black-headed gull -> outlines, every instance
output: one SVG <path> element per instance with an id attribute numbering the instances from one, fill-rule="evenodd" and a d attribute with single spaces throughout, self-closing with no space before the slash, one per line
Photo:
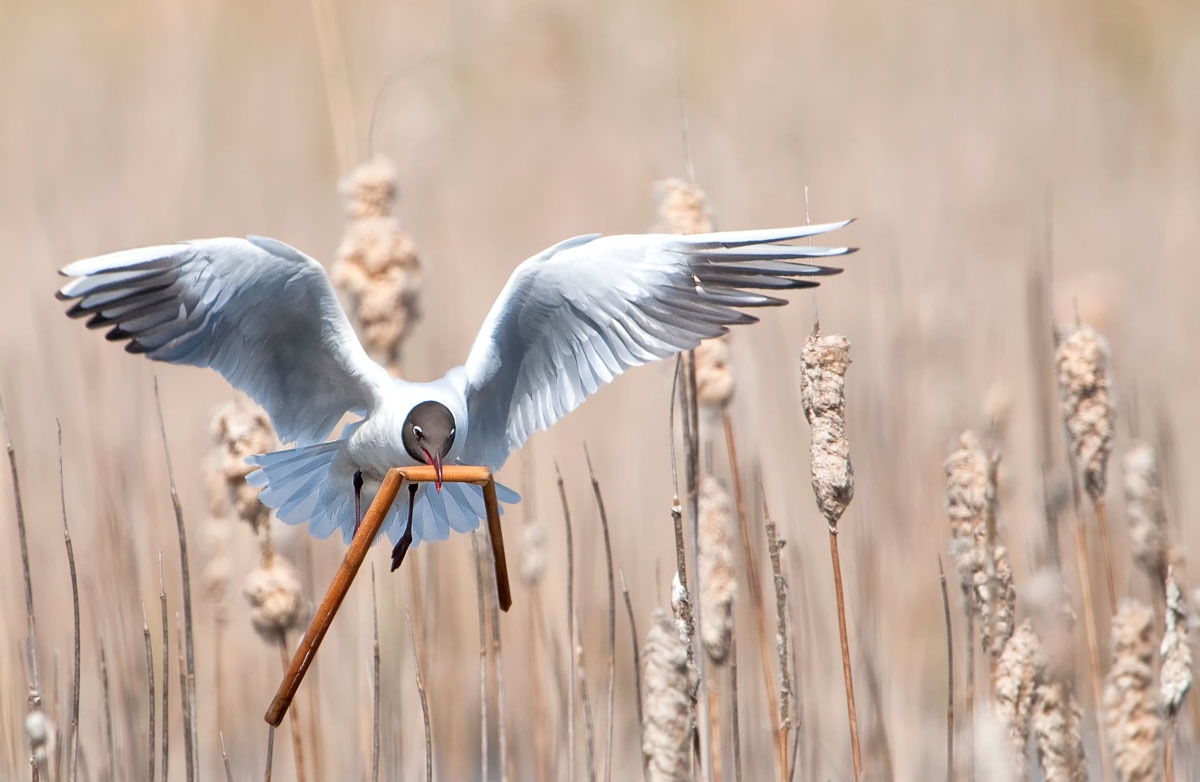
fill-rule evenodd
<path id="1" fill-rule="evenodd" d="M 106 337 L 154 360 L 213 368 L 265 408 L 281 439 L 297 447 L 251 458 L 260 467 L 246 478 L 286 524 L 305 524 L 320 539 L 339 529 L 348 543 L 356 523 L 351 486 L 360 482 L 368 503 L 390 467 L 422 464 L 465 463 L 497 468 L 537 430 L 546 429 L 627 368 L 671 356 L 727 331 L 727 326 L 757 321 L 739 308 L 785 304 L 785 300 L 757 292 L 816 286 L 815 277 L 841 271 L 805 260 L 846 254 L 850 248 L 778 244 L 839 229 L 849 221 L 800 227 L 687 235 L 587 235 L 563 241 L 523 262 L 510 277 L 483 323 L 464 363 L 431 383 L 395 379 L 364 352 L 320 263 L 280 241 L 259 237 L 206 239 L 121 251 L 71 263 L 60 272 L 75 278 L 60 289 L 59 298 L 78 301 L 67 312 L 93 328 L 110 327 Z M 414 544 L 475 529 L 486 511 L 479 492 L 466 484 L 439 484 L 435 492 L 420 484 L 410 533 Z M 384 525 L 394 543 L 408 525 L 397 503 Z M 362 416 L 333 441 L 323 442 L 347 412 Z M 501 487 L 500 500 L 514 503 L 516 494 Z"/>

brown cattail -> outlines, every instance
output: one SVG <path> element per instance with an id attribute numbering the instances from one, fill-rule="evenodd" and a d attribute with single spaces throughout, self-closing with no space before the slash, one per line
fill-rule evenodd
<path id="1" fill-rule="evenodd" d="M 981 619 L 980 630 L 983 649 L 995 660 L 999 657 L 1013 633 L 1016 597 L 1013 581 L 1013 576 L 1006 549 L 1003 545 L 996 545 L 993 551 L 994 576 L 990 577 L 982 570 L 975 574 L 974 593 Z"/>
<path id="2" fill-rule="evenodd" d="M 1168 535 L 1159 473 L 1154 450 L 1147 443 L 1135 443 L 1124 457 L 1124 491 L 1126 500 L 1130 540 L 1135 562 L 1155 584 L 1165 583 L 1168 559 Z"/>
<path id="3" fill-rule="evenodd" d="M 647 779 L 651 782 L 682 782 L 690 779 L 690 738 L 693 725 L 691 691 L 687 651 L 672 620 L 663 610 L 655 611 L 643 654 L 646 692 L 643 740 L 642 745 L 646 763 Z"/>
<path id="4" fill-rule="evenodd" d="M 1165 631 L 1160 649 L 1161 659 L 1160 685 L 1163 707 L 1168 717 L 1174 718 L 1183 703 L 1192 683 L 1192 655 L 1188 640 L 1187 614 L 1182 594 L 1174 573 L 1174 568 L 1169 568 L 1165 584 L 1166 604 Z"/>
<path id="5" fill-rule="evenodd" d="M 279 448 L 279 443 L 265 411 L 248 399 L 240 396 L 217 409 L 210 424 L 210 436 L 213 442 L 213 452 L 208 481 L 210 496 L 210 511 L 215 515 L 224 515 L 220 499 L 220 486 L 223 479 L 226 509 L 231 507 L 239 520 L 247 522 L 261 534 L 269 519 L 271 511 L 258 500 L 259 490 L 245 483 L 245 476 L 256 468 L 244 462 L 248 456 L 270 452 Z"/>
<path id="6" fill-rule="evenodd" d="M 655 193 L 659 206 L 659 222 L 658 229 L 664 232 L 679 234 L 691 234 L 712 232 L 713 228 L 711 213 L 706 194 L 698 188 L 678 178 L 668 178 L 655 184 Z"/>
<path id="7" fill-rule="evenodd" d="M 733 629 L 732 609 L 737 587 L 733 553 L 732 503 L 728 493 L 717 478 L 706 475 L 700 486 L 699 507 L 698 563 L 701 612 L 704 618 L 702 639 L 707 653 L 716 665 L 724 663 L 728 657 Z"/>
<path id="8" fill-rule="evenodd" d="M 960 436 L 960 447 L 949 456 L 944 465 L 947 478 L 945 509 L 951 524 L 952 537 L 950 552 L 955 561 L 960 582 L 964 590 L 973 593 L 977 574 L 984 574 L 986 559 L 986 522 L 989 504 L 995 490 L 990 480 L 990 461 L 973 432 L 967 431 Z"/>
<path id="9" fill-rule="evenodd" d="M 845 431 L 845 398 L 844 391 L 845 373 L 849 364 L 849 341 L 845 336 L 833 335 L 822 336 L 816 331 L 806 339 L 802 353 L 801 395 L 803 408 L 811 427 L 811 463 L 812 483 L 818 506 L 830 525 L 835 525 L 853 497 L 854 478 Z"/>
<path id="10" fill-rule="evenodd" d="M 1026 620 L 1008 640 L 998 658 L 993 674 L 994 710 L 1007 735 L 1012 771 L 1012 781 L 1021 782 L 1028 779 L 1028 766 L 1026 762 L 1026 747 L 1029 738 L 1036 686 L 1040 677 L 1042 652 L 1040 642 L 1030 620 Z"/>
<path id="11" fill-rule="evenodd" d="M 1025 591 L 1034 630 L 1040 642 L 1042 653 L 1036 657 L 1036 681 L 1031 725 L 1046 782 L 1085 782 L 1088 777 L 1081 728 L 1082 712 L 1070 683 L 1074 673 L 1074 629 L 1076 618 L 1061 572 L 1055 569 L 1043 569 L 1032 575 Z"/>
<path id="12" fill-rule="evenodd" d="M 402 231 L 393 211 L 397 190 L 395 168 L 388 160 L 378 157 L 353 170 L 340 184 L 349 220 L 331 270 L 332 282 L 348 296 L 366 349 L 369 354 L 392 369 L 400 361 L 403 342 L 419 317 L 419 296 L 422 284 L 421 265 L 411 238 Z"/>
<path id="13" fill-rule="evenodd" d="M 698 188 L 678 178 L 671 178 L 657 182 L 655 189 L 659 210 L 657 230 L 668 233 L 683 234 L 707 233 L 713 230 L 710 208 L 705 193 Z M 728 336 L 704 340 L 694 351 L 698 403 L 707 410 L 721 411 L 729 402 L 734 390 L 733 374 L 729 365 L 730 345 Z"/>
<path id="14" fill-rule="evenodd" d="M 1055 358 L 1063 412 L 1073 451 L 1083 476 L 1085 490 L 1094 502 L 1103 498 L 1106 486 L 1106 466 L 1111 450 L 1114 431 L 1115 403 L 1109 371 L 1110 353 L 1107 343 L 1101 335 L 1088 326 L 1080 325 L 1065 334 L 1060 333 Z"/>
<path id="15" fill-rule="evenodd" d="M 289 631 L 302 626 L 309 608 L 303 595 L 298 577 L 289 563 L 281 555 L 275 555 L 261 563 L 248 574 L 243 592 L 251 607 L 251 621 L 255 629 L 265 640 L 274 643 Z"/>
<path id="16" fill-rule="evenodd" d="M 1112 665 L 1106 680 L 1103 702 L 1107 738 L 1112 747 L 1116 776 L 1120 782 L 1148 782 L 1162 779 L 1162 730 L 1158 699 L 1153 691 L 1154 616 L 1150 608 L 1135 600 L 1126 598 L 1121 601 L 1112 623 Z"/>
<path id="17" fill-rule="evenodd" d="M 1047 678 L 1037 686 L 1031 723 L 1037 746 L 1039 762 L 1043 770 L 1045 782 L 1086 782 L 1088 778 L 1088 768 L 1082 740 L 1082 712 L 1071 686 L 1065 681 Z"/>

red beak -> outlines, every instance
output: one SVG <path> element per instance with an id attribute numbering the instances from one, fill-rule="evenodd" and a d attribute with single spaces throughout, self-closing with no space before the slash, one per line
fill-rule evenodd
<path id="1" fill-rule="evenodd" d="M 436 475 L 435 484 L 436 490 L 440 493 L 442 486 L 442 462 L 440 454 L 432 457 L 427 449 L 421 448 L 424 454 L 428 463 L 434 466 Z"/>

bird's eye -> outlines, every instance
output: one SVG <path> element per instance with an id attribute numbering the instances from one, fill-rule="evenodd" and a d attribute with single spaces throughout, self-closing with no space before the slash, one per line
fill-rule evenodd
<path id="1" fill-rule="evenodd" d="M 449 433 L 450 436 L 453 436 L 455 433 L 456 429 L 452 427 Z"/>
<path id="2" fill-rule="evenodd" d="M 418 439 L 423 438 L 423 432 L 422 428 L 418 425 L 413 425 L 413 433 Z"/>

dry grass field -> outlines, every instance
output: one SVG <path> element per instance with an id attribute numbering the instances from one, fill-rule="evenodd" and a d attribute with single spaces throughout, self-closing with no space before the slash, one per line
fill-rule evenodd
<path id="1" fill-rule="evenodd" d="M 338 180 L 375 153 L 394 161 L 401 191 L 396 214 L 423 261 L 422 315 L 404 344 L 403 374 L 428 379 L 461 362 L 490 303 L 518 261 L 569 235 L 647 231 L 657 223 L 654 183 L 693 171 L 722 229 L 859 219 L 837 239 L 861 247 L 842 274 L 732 335 L 732 404 L 752 552 L 766 602 L 767 637 L 760 639 L 741 543 L 735 544 L 737 699 L 741 776 L 735 774 L 730 670 L 706 663 L 718 740 L 706 748 L 715 780 L 778 778 L 775 724 L 765 682 L 777 689 L 775 608 L 762 501 L 778 526 L 794 674 L 795 779 L 854 778 L 826 523 L 812 498 L 808 425 L 801 404 L 801 349 L 818 313 L 822 330 L 851 340 L 845 416 L 857 487 L 839 534 L 864 779 L 1043 779 L 1034 748 L 1015 774 L 996 713 L 991 660 L 974 638 L 974 718 L 967 707 L 967 626 L 950 543 L 945 462 L 969 428 L 997 455 L 994 522 L 1012 569 L 1016 624 L 1046 615 L 1048 581 L 1065 585 L 1074 620 L 1048 623 L 1063 635 L 1044 672 L 1079 700 L 1084 764 L 1054 779 L 1102 778 L 1102 756 L 1127 779 L 1162 779 L 1162 746 L 1143 769 L 1098 731 L 1094 662 L 1150 687 L 1139 716 L 1158 726 L 1158 647 L 1164 620 L 1159 587 L 1135 564 L 1123 464 L 1135 441 L 1149 442 L 1159 459 L 1173 560 L 1194 625 L 1200 544 L 1200 412 L 1196 249 L 1200 246 L 1200 6 L 1181 0 L 992 4 L 832 2 L 651 3 L 111 2 L 0 0 L 0 388 L 21 475 L 43 708 L 55 731 L 41 778 L 68 780 L 74 664 L 71 579 L 62 529 L 56 421 L 61 424 L 65 496 L 80 597 L 79 780 L 147 779 L 151 741 L 161 780 L 162 742 L 149 736 L 144 609 L 156 676 L 156 731 L 169 715 L 169 779 L 187 778 L 176 614 L 183 609 L 179 545 L 154 401 L 156 378 L 188 539 L 192 590 L 198 778 L 223 779 L 221 734 L 234 779 L 260 779 L 267 758 L 264 713 L 281 675 L 281 651 L 253 631 L 243 589 L 260 551 L 248 525 L 212 523 L 205 471 L 213 412 L 235 396 L 217 373 L 135 359 L 63 316 L 55 270 L 75 258 L 183 238 L 259 234 L 285 240 L 329 264 L 345 229 Z M 370 552 L 379 607 L 381 778 L 424 779 L 424 734 L 406 615 L 410 611 L 430 709 L 435 778 L 588 779 L 637 780 L 642 769 L 632 641 L 645 651 L 655 609 L 670 609 L 675 558 L 668 412 L 674 365 L 666 362 L 629 372 L 512 458 L 499 477 L 526 497 L 504 517 L 515 603 L 497 624 L 501 645 L 482 691 L 480 621 L 471 535 L 419 548 L 391 575 L 385 545 Z M 1108 337 L 1116 415 L 1106 493 L 1114 593 L 1153 606 L 1146 663 L 1113 654 L 1110 639 L 1140 625 L 1135 610 L 1115 623 L 1093 502 L 1073 485 L 1051 354 L 1051 326 L 1080 318 Z M 371 779 L 373 726 L 372 581 L 363 569 L 296 701 L 306 780 Z M 25 600 L 12 481 L 0 479 L 0 778 L 29 779 Z M 604 542 L 585 460 L 585 443 L 608 510 L 613 562 L 628 583 L 636 639 L 617 590 L 612 765 L 606 769 L 609 607 Z M 320 600 L 345 546 L 276 524 L 274 548 L 297 568 L 306 600 Z M 1200 737 L 1194 692 L 1171 730 L 1175 779 L 1200 779 Z M 556 465 L 572 512 L 580 678 L 570 687 L 566 549 Z M 954 653 L 955 770 L 947 775 L 947 653 L 938 556 L 947 570 Z M 721 427 L 704 426 L 703 471 L 731 478 Z M 299 779 L 292 722 L 275 739 L 274 778 Z M 539 533 L 545 570 L 535 587 L 520 576 Z M 160 618 L 160 554 L 170 633 L 163 639 Z M 168 714 L 161 704 L 163 651 L 170 662 Z M 1076 532 L 1081 522 L 1090 548 L 1081 573 Z M 228 595 L 218 601 L 208 584 L 224 572 Z M 481 691 L 490 705 L 481 737 Z"/>

